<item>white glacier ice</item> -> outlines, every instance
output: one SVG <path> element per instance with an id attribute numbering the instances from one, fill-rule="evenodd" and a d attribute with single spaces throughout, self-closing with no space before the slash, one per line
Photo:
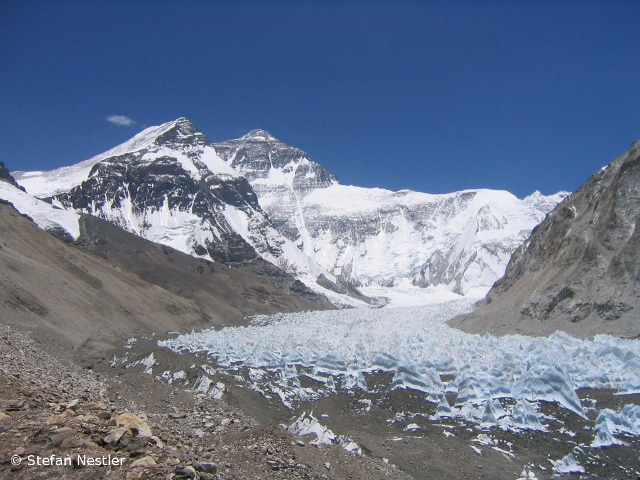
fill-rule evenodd
<path id="1" fill-rule="evenodd" d="M 424 392 L 427 400 L 436 403 L 440 401 L 444 386 L 437 371 L 431 367 L 404 366 L 400 365 L 395 369 L 396 373 L 391 384 L 391 389 L 400 388 L 408 388 Z"/>
<path id="2" fill-rule="evenodd" d="M 545 431 L 546 429 L 541 422 L 540 415 L 534 405 L 525 399 L 521 399 L 516 404 L 513 410 L 511 417 L 514 427 L 523 429 L 527 429 Z"/>
<path id="3" fill-rule="evenodd" d="M 555 461 L 550 459 L 549 461 L 553 466 L 553 471 L 558 474 L 585 473 L 585 468 L 577 463 L 572 452 L 561 459 Z"/>
<path id="4" fill-rule="evenodd" d="M 593 447 L 603 447 L 613 445 L 624 445 L 627 443 L 616 438 L 614 434 L 624 434 L 634 436 L 640 436 L 640 406 L 632 404 L 626 404 L 619 413 L 611 409 L 604 409 L 600 411 L 596 420 L 595 425 L 596 435 L 591 445 Z"/>
<path id="5" fill-rule="evenodd" d="M 442 396 L 437 406 L 435 415 L 434 416 L 434 420 L 445 418 L 449 418 L 454 416 L 450 405 L 445 395 Z"/>
<path id="6" fill-rule="evenodd" d="M 336 435 L 329 429 L 321 424 L 313 415 L 313 412 L 307 415 L 304 411 L 292 424 L 287 427 L 288 430 L 297 435 L 304 436 L 313 434 L 317 438 L 310 443 L 314 444 L 331 444 L 336 437 Z"/>
<path id="7" fill-rule="evenodd" d="M 552 402 L 586 420 L 585 410 L 576 392 L 580 388 L 605 388 L 620 392 L 629 385 L 640 385 L 640 371 L 636 368 L 640 352 L 640 341 L 599 335 L 592 340 L 580 340 L 558 332 L 545 338 L 510 335 L 502 337 L 472 335 L 451 328 L 444 322 L 457 314 L 470 311 L 473 304 L 468 300 L 419 307 L 347 310 L 285 314 L 262 318 L 251 326 L 196 332 L 160 342 L 160 346 L 187 353 L 206 352 L 219 370 L 247 367 L 252 373 L 248 376 L 258 391 L 276 393 L 289 408 L 296 402 L 333 394 L 338 390 L 367 392 L 379 387 L 369 375 L 378 372 L 388 373 L 388 389 L 409 389 L 422 394 L 425 401 L 431 403 L 435 411 L 434 420 L 458 417 L 484 428 L 496 426 L 518 430 L 548 430 L 539 411 L 539 402 Z M 594 446 L 615 443 L 615 434 L 640 436 L 640 407 L 630 404 L 619 412 L 603 410 L 596 420 Z M 300 388 L 299 378 L 303 375 L 318 382 L 313 388 Z M 277 375 L 257 375 L 255 371 L 271 372 Z"/>
<path id="8" fill-rule="evenodd" d="M 530 366 L 522 376 L 515 381 L 512 387 L 513 397 L 518 399 L 525 398 L 532 400 L 544 400 L 552 402 L 556 401 L 564 407 L 576 413 L 581 416 L 585 417 L 584 411 L 579 398 L 575 392 L 575 387 L 572 383 L 570 377 L 558 366 L 550 366 L 537 364 Z"/>
<path id="9" fill-rule="evenodd" d="M 336 443 L 340 445 L 346 450 L 361 455 L 362 451 L 359 445 L 351 439 L 341 435 L 337 435 L 327 427 L 323 425 L 314 417 L 313 412 L 309 413 L 304 412 L 290 425 L 284 425 L 285 428 L 294 434 L 299 436 L 314 435 L 316 438 L 309 443 L 316 445 Z"/>
<path id="10" fill-rule="evenodd" d="M 519 478 L 515 480 L 537 480 L 537 478 L 534 472 L 532 471 L 527 467 L 526 466 L 520 474 Z"/>
<path id="11" fill-rule="evenodd" d="M 614 445 L 625 445 L 626 443 L 616 438 L 609 427 L 607 422 L 598 422 L 600 419 L 600 415 L 596 422 L 595 435 L 590 447 L 597 448 L 606 447 Z"/>
<path id="12" fill-rule="evenodd" d="M 214 399 L 220 399 L 225 391 L 225 385 L 220 382 L 214 382 L 209 378 L 205 374 L 204 376 L 199 377 L 194 386 L 194 390 L 203 394 L 209 396 Z"/>

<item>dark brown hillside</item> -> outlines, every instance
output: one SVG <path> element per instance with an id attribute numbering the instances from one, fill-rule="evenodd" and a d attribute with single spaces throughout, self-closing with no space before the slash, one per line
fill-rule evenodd
<path id="1" fill-rule="evenodd" d="M 474 333 L 490 332 L 494 334 L 522 333 L 533 335 L 548 335 L 559 329 L 579 337 L 587 338 L 597 334 L 610 334 L 623 337 L 636 337 L 640 335 L 640 231 L 638 225 L 640 214 L 640 141 L 635 143 L 621 156 L 587 180 L 585 184 L 552 211 L 532 233 L 528 241 L 513 254 L 503 278 L 496 282 L 477 311 L 471 315 L 455 319 L 449 324 Z"/>
<path id="2" fill-rule="evenodd" d="M 83 218 L 83 246 L 65 243 L 40 229 L 5 201 L 0 206 L 0 318 L 4 324 L 28 331 L 40 342 L 82 363 L 91 364 L 93 358 L 104 358 L 105 352 L 124 339 L 141 334 L 183 331 L 240 323 L 246 315 L 324 308 L 329 308 L 330 304 L 278 269 L 259 260 L 238 268 L 232 268 L 198 260 L 169 248 L 149 242 L 89 216 Z"/>
<path id="3" fill-rule="evenodd" d="M 249 315 L 334 308 L 325 298 L 314 293 L 290 275 L 271 264 L 259 258 L 240 264 L 229 266 L 189 256 L 169 247 L 154 243 L 130 233 L 94 216 L 84 215 L 81 220 L 82 248 L 96 254 L 133 273 L 151 284 L 159 286 L 174 294 L 194 301 L 205 318 L 211 316 L 215 325 L 237 324 Z"/>

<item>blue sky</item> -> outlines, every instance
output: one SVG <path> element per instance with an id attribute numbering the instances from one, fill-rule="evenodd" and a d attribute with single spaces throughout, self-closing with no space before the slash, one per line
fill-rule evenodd
<path id="1" fill-rule="evenodd" d="M 441 193 L 468 188 L 502 188 L 522 197 L 537 189 L 547 194 L 560 190 L 573 190 L 640 137 L 640 34 L 636 25 L 640 14 L 639 1 L 303 1 L 125 1 L 5 0 L 0 3 L 0 159 L 12 170 L 49 169 L 82 161 L 127 140 L 143 128 L 186 115 L 214 142 L 237 137 L 259 127 L 307 152 L 346 184 Z M 131 125 L 117 125 L 107 120 L 112 114 L 132 119 Z"/>

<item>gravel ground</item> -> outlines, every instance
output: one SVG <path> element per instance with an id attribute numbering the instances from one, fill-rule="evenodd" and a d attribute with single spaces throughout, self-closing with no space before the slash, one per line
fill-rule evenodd
<path id="1" fill-rule="evenodd" d="M 306 437 L 296 437 L 275 423 L 260 424 L 233 406 L 164 384 L 134 368 L 120 376 L 81 368 L 61 361 L 41 349 L 27 334 L 2 326 L 0 341 L 0 478 L 80 479 L 99 478 L 122 479 L 156 478 L 245 479 L 394 479 L 411 478 L 397 468 L 378 459 L 352 454 L 337 446 L 312 446 Z"/>

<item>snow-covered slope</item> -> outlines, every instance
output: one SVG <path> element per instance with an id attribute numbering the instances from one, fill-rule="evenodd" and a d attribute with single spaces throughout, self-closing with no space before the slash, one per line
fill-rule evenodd
<path id="1" fill-rule="evenodd" d="M 185 118 L 180 119 L 157 126 L 147 128 L 128 141 L 105 152 L 75 165 L 62 167 L 51 171 L 17 171 L 12 173 L 17 182 L 31 194 L 38 197 L 50 197 L 67 192 L 87 180 L 95 174 L 95 166 L 103 161 L 116 159 L 124 163 L 135 161 L 149 164 L 166 155 L 174 155 L 173 160 L 198 180 L 208 172 L 224 177 L 238 177 L 237 173 L 223 162 L 212 149 L 207 146 L 208 142 L 205 136 L 200 132 Z M 134 154 L 134 158 L 129 158 Z"/>
<path id="2" fill-rule="evenodd" d="M 395 192 L 338 185 L 333 185 L 324 189 L 317 189 L 302 200 L 302 210 L 308 220 L 303 243 L 304 251 L 313 255 L 318 262 L 334 273 L 344 275 L 360 284 L 392 286 L 399 282 L 410 280 L 412 284 L 422 287 L 445 285 L 458 294 L 473 294 L 491 286 L 502 274 L 511 254 L 528 236 L 532 228 L 543 219 L 546 212 L 535 205 L 528 205 L 507 192 L 486 190 L 466 191 L 443 195 L 431 195 L 408 191 Z"/>
<path id="3" fill-rule="evenodd" d="M 54 207 L 50 204 L 34 197 L 7 181 L 0 179 L 0 199 L 10 202 L 19 212 L 30 217 L 40 228 L 64 236 L 70 237 L 74 240 L 77 240 L 79 236 L 79 216 L 77 213 Z"/>
<path id="4" fill-rule="evenodd" d="M 477 297 L 482 296 L 503 273 L 511 254 L 528 236 L 531 231 L 566 194 L 544 196 L 537 192 L 522 201 L 506 191 L 470 190 L 440 195 L 433 195 L 405 190 L 396 192 L 385 190 L 341 185 L 336 178 L 298 149 L 288 146 L 262 130 L 255 130 L 241 138 L 213 145 L 218 153 L 228 164 L 248 178 L 257 194 L 261 205 L 277 229 L 320 265 L 335 275 L 362 287 L 363 292 L 394 297 L 400 291 L 415 293 L 419 287 Z"/>
<path id="5" fill-rule="evenodd" d="M 203 134 L 187 119 L 182 118 L 156 127 L 150 127 L 122 145 L 76 165 L 47 172 L 14 172 L 15 179 L 30 193 L 67 210 L 95 215 L 151 241 L 169 246 L 188 254 L 225 263 L 244 263 L 259 256 L 296 276 L 309 286 L 330 296 L 338 303 L 349 302 L 340 293 L 348 293 L 346 288 L 338 287 L 333 276 L 319 266 L 272 226 L 257 202 L 257 197 L 247 180 L 221 159 Z M 322 286 L 316 282 L 320 277 Z"/>
<path id="6" fill-rule="evenodd" d="M 178 153 L 177 161 L 187 170 L 197 175 L 201 167 L 194 164 L 193 156 L 214 173 L 235 176 L 235 172 L 224 164 L 211 149 L 203 149 L 207 144 L 207 138 L 195 129 L 186 119 L 182 118 L 175 121 L 165 123 L 161 125 L 147 128 L 128 141 L 92 158 L 71 166 L 66 166 L 50 171 L 22 171 L 12 172 L 15 179 L 31 194 L 38 197 L 50 197 L 59 193 L 67 192 L 87 179 L 95 165 L 102 161 L 136 152 L 145 151 L 148 155 L 147 160 L 160 156 L 164 153 Z M 183 147 L 181 151 L 174 147 Z M 180 125 L 184 128 L 175 128 Z"/>

